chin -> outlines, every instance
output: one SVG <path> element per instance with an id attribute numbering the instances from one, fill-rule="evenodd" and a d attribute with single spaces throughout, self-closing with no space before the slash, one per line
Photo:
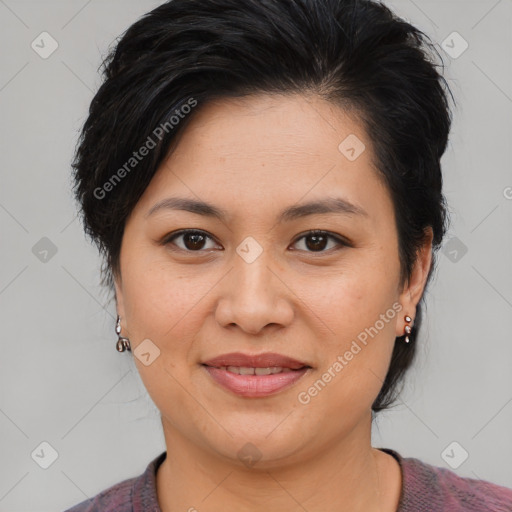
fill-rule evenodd
<path id="1" fill-rule="evenodd" d="M 273 422 L 258 415 L 249 415 L 241 421 L 240 417 L 236 423 L 225 422 L 224 427 L 234 436 L 224 435 L 218 438 L 205 440 L 214 452 L 231 463 L 235 462 L 251 469 L 269 469 L 293 463 L 299 453 L 312 447 L 314 439 L 312 433 L 308 438 L 304 438 L 304 425 L 287 425 L 288 428 L 281 428 L 283 419 L 287 416 L 281 412 L 278 419 L 272 415 Z"/>

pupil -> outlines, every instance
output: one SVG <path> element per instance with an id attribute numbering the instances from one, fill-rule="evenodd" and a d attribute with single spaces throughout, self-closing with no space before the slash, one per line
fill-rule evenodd
<path id="1" fill-rule="evenodd" d="M 204 237 L 202 234 L 196 233 L 190 233 L 185 235 L 185 245 L 190 249 L 201 249 L 201 248 L 204 243 Z"/>
<path id="2" fill-rule="evenodd" d="M 311 235 L 306 238 L 313 241 L 313 244 L 306 243 L 309 249 L 316 249 L 316 250 L 325 248 L 325 242 L 327 238 L 323 235 Z"/>

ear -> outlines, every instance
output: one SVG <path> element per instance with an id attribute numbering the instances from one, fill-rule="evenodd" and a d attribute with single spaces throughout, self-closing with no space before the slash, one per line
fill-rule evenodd
<path id="1" fill-rule="evenodd" d="M 412 318 L 411 327 L 414 323 L 416 307 L 421 298 L 432 262 L 432 248 L 433 230 L 429 225 L 425 230 L 424 242 L 418 251 L 412 273 L 408 282 L 405 286 L 400 295 L 399 301 L 403 308 L 403 316 L 408 315 Z M 404 329 L 407 324 L 403 317 L 402 321 L 397 323 L 397 328 L 396 337 L 404 335 Z"/>

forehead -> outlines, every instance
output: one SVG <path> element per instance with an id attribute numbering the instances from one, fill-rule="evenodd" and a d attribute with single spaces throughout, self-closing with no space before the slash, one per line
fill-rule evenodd
<path id="1" fill-rule="evenodd" d="M 175 160 L 192 145 L 198 150 L 215 153 L 216 157 L 236 160 L 258 158 L 264 163 L 269 158 L 290 160 L 295 157 L 302 160 L 313 159 L 320 156 L 335 161 L 340 155 L 339 144 L 349 136 L 356 136 L 362 143 L 366 136 L 363 126 L 355 113 L 350 114 L 339 107 L 314 95 L 284 94 L 259 94 L 238 98 L 227 98 L 214 100 L 200 108 L 182 135 L 179 146 L 170 158 Z"/>
<path id="2" fill-rule="evenodd" d="M 175 148 L 161 165 L 140 201 L 147 207 L 168 196 L 171 191 L 217 204 L 261 208 L 272 205 L 324 198 L 328 195 L 340 195 L 368 210 L 390 208 L 390 199 L 386 188 L 374 164 L 372 146 L 359 118 L 316 96 L 290 95 L 255 95 L 242 98 L 229 98 L 216 100 L 198 108 L 190 122 L 180 134 Z"/>

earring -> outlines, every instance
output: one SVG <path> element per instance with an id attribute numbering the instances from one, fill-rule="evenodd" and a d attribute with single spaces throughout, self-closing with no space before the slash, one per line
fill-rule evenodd
<path id="1" fill-rule="evenodd" d="M 118 339 L 116 345 L 116 347 L 119 352 L 123 352 L 126 350 L 131 351 L 131 347 L 129 339 L 121 336 L 121 327 L 120 318 L 118 314 L 115 329 L 116 334 L 118 335 Z"/>
<path id="2" fill-rule="evenodd" d="M 405 327 L 405 331 L 406 335 L 405 338 L 405 342 L 408 343 L 410 342 L 409 335 L 411 333 L 412 329 L 410 325 L 406 325 Z M 409 323 L 410 322 L 412 321 L 411 317 L 407 315 L 405 317 L 405 321 Z"/>

